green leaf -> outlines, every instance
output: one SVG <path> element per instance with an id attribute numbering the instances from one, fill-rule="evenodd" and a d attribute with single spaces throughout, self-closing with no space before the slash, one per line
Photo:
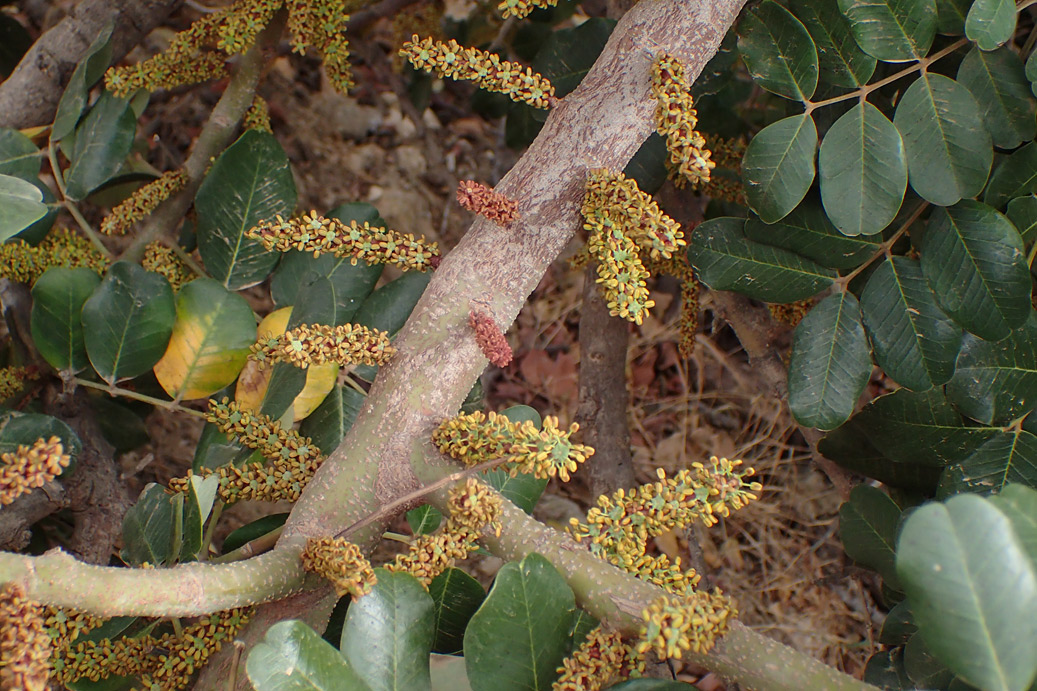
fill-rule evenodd
<path id="1" fill-rule="evenodd" d="M 556 670 L 569 653 L 569 627 L 575 606 L 575 599 L 572 591 L 555 568 L 541 555 L 532 552 L 520 562 L 509 562 L 501 568 L 485 601 L 470 621 L 464 637 L 464 651 L 468 675 L 473 691 L 548 691 L 557 677 Z"/>
<path id="2" fill-rule="evenodd" d="M 878 61 L 861 51 L 853 38 L 848 20 L 840 11 L 836 0 L 791 0 L 790 9 L 804 25 L 812 37 L 817 49 L 821 79 L 834 86 L 854 89 L 865 85 L 874 73 Z"/>
<path id="3" fill-rule="evenodd" d="M 912 390 L 923 391 L 944 383 L 951 378 L 962 340 L 962 329 L 941 310 L 927 284 L 917 261 L 898 256 L 884 260 L 870 276 L 861 296 L 861 310 L 877 363 L 896 382 Z"/>
<path id="4" fill-rule="evenodd" d="M 938 496 L 947 496 L 969 492 L 986 494 L 1000 492 L 1008 483 L 1020 483 L 1033 487 L 1037 486 L 1037 436 L 1025 431 L 1001 433 L 987 441 L 971 454 L 958 463 L 948 466 L 941 479 Z"/>
<path id="5" fill-rule="evenodd" d="M 839 7 L 849 21 L 851 30 L 858 44 L 864 52 L 880 60 L 891 62 L 902 62 L 925 57 L 935 36 L 937 12 L 935 0 L 838 0 Z"/>
<path id="6" fill-rule="evenodd" d="M 982 338 L 995 340 L 1006 337 L 1011 330 L 1022 325 L 1032 310 L 1030 303 L 1031 281 L 1020 236 L 1008 220 L 994 209 L 979 202 L 964 200 L 952 207 L 934 211 L 921 243 L 921 267 L 943 310 L 972 333 Z"/>
<path id="7" fill-rule="evenodd" d="M 1037 237 L 1037 198 L 1033 194 L 1023 197 L 1018 197 L 1009 202 L 1007 206 L 1006 215 L 1020 234 L 1024 242 L 1028 244 Z"/>
<path id="8" fill-rule="evenodd" d="M 198 248 L 209 274 L 233 291 L 260 283 L 271 272 L 280 254 L 266 251 L 259 241 L 245 237 L 244 233 L 262 221 L 272 219 L 277 215 L 290 215 L 295 209 L 297 194 L 287 155 L 272 134 L 256 130 L 248 130 L 217 159 L 199 189 L 196 198 Z"/>
<path id="9" fill-rule="evenodd" d="M 437 508 L 430 504 L 424 504 L 416 508 L 406 512 L 406 518 L 413 534 L 417 536 L 434 533 L 441 524 L 444 515 Z"/>
<path id="10" fill-rule="evenodd" d="M 743 157 L 742 172 L 746 195 L 750 206 L 764 222 L 772 223 L 780 220 L 796 207 L 803 198 L 813 182 L 815 174 L 814 156 L 817 145 L 817 130 L 809 113 L 782 119 L 765 127 L 750 142 Z"/>
<path id="11" fill-rule="evenodd" d="M 1037 569 L 1026 553 L 1011 520 L 995 503 L 975 495 L 958 495 L 941 504 L 931 503 L 916 510 L 906 519 L 897 547 L 897 570 L 906 591 L 916 623 L 928 649 L 952 671 L 970 683 L 985 689 L 1027 690 L 1037 671 L 1035 644 L 1037 640 Z"/>
<path id="12" fill-rule="evenodd" d="M 1015 530 L 1022 542 L 1025 550 L 1033 563 L 1037 566 L 1037 492 L 1032 486 L 1025 486 L 1021 484 L 1010 484 L 1005 486 L 999 494 L 991 497 L 990 501 L 1009 517 Z"/>
<path id="13" fill-rule="evenodd" d="M 563 97 L 574 90 L 593 65 L 605 46 L 616 24 L 615 20 L 597 17 L 588 20 L 574 28 L 563 29 L 549 33 L 533 60 L 532 69 L 547 78 L 555 86 L 557 97 Z"/>
<path id="14" fill-rule="evenodd" d="M 983 202 L 1000 209 L 1011 200 L 1037 192 L 1037 144 L 1030 142 L 1003 159 L 992 175 L 984 193 Z"/>
<path id="15" fill-rule="evenodd" d="M 695 268 L 699 279 L 714 290 L 732 290 L 766 302 L 785 303 L 801 300 L 816 294 L 831 285 L 836 273 L 789 251 L 747 240 L 743 228 L 746 222 L 738 218 L 722 217 L 709 220 L 698 226 L 690 239 L 688 250 L 689 261 Z"/>
<path id="16" fill-rule="evenodd" d="M 316 410 L 301 423 L 300 432 L 305 436 L 309 436 L 325 455 L 329 455 L 339 446 L 351 427 L 365 399 L 365 395 L 348 386 L 337 384 Z"/>
<path id="17" fill-rule="evenodd" d="M 1030 54 L 1026 61 L 1024 68 L 1025 77 L 1031 82 L 1031 89 L 1036 96 L 1037 94 L 1037 51 Z"/>
<path id="18" fill-rule="evenodd" d="M 968 89 L 980 106 L 984 123 L 994 145 L 1006 149 L 1013 149 L 1023 142 L 1033 139 L 1037 127 L 1033 97 L 1024 70 L 1022 59 L 1007 46 L 988 52 L 975 47 L 966 55 L 958 69 L 957 81 Z M 1014 27 L 1015 8 L 1013 0 L 1006 0 L 1011 10 Z M 974 8 L 984 1 L 978 0 Z"/>
<path id="19" fill-rule="evenodd" d="M 863 101 L 838 119 L 827 132 L 819 150 L 818 163 L 822 200 L 829 219 L 845 235 L 853 236 L 877 234 L 892 222 L 901 206 L 907 185 L 908 172 L 903 143 L 897 129 L 878 109 L 869 103 Z"/>
<path id="20" fill-rule="evenodd" d="M 940 34 L 949 35 L 963 35 L 965 31 L 965 24 L 967 13 L 973 0 L 936 0 L 938 14 L 937 21 L 937 29 Z"/>
<path id="21" fill-rule="evenodd" d="M 867 339 L 861 321 L 859 303 L 850 292 L 840 292 L 826 298 L 809 312 L 797 326 L 794 334 L 788 372 L 788 401 L 791 412 L 799 424 L 824 430 L 834 429 L 848 419 L 870 376 L 872 367 Z"/>
<path id="22" fill-rule="evenodd" d="M 1011 332 L 1009 336 L 998 342 L 987 341 L 973 336 L 966 336 L 958 359 L 956 371 L 947 386 L 947 396 L 962 413 L 982 423 L 993 425 L 1006 425 L 1033 409 L 1037 395 L 1037 312 L 1032 312 L 1024 326 Z"/>
<path id="23" fill-rule="evenodd" d="M 66 423 L 49 415 L 11 411 L 7 411 L 0 413 L 0 453 L 14 453 L 20 445 L 30 447 L 38 440 L 57 436 L 61 441 L 65 452 L 72 457 L 72 462 L 62 475 L 73 471 L 77 458 L 82 450 L 82 443 L 75 431 Z"/>
<path id="24" fill-rule="evenodd" d="M 904 648 L 904 668 L 910 680 L 920 689 L 945 689 L 955 676 L 927 649 L 921 635 L 916 633 L 907 642 Z"/>
<path id="25" fill-rule="evenodd" d="M 70 158 L 71 164 L 65 174 L 65 196 L 74 201 L 80 201 L 116 175 L 130 152 L 135 137 L 136 119 L 128 101 L 104 92 L 75 130 L 75 139 Z"/>
<path id="26" fill-rule="evenodd" d="M 915 691 L 913 685 L 908 678 L 904 668 L 902 647 L 879 652 L 874 654 L 869 658 L 863 675 L 865 683 L 871 684 L 887 691 Z"/>
<path id="27" fill-rule="evenodd" d="M 88 101 L 89 90 L 101 77 L 109 65 L 112 54 L 111 36 L 115 23 L 107 23 L 100 31 L 85 53 L 73 72 L 58 104 L 51 132 L 51 141 L 58 142 L 73 132 Z"/>
<path id="28" fill-rule="evenodd" d="M 17 234 L 22 232 L 47 215 L 48 211 L 47 205 L 43 203 L 43 194 L 35 185 L 18 177 L 4 174 L 0 174 L 0 209 L 4 209 L 0 219 L 0 243 Z"/>
<path id="29" fill-rule="evenodd" d="M 179 554 L 178 560 L 182 562 L 191 560 L 197 557 L 202 548 L 204 525 L 212 510 L 220 480 L 219 476 L 214 474 L 204 478 L 197 476 L 191 476 L 183 512 L 182 545 Z"/>
<path id="30" fill-rule="evenodd" d="M 136 449 L 151 441 L 146 424 L 137 411 L 127 405 L 99 392 L 89 394 L 89 406 L 94 414 L 103 437 L 114 447 L 117 454 L 119 454 Z"/>
<path id="31" fill-rule="evenodd" d="M 1010 40 L 1015 31 L 1016 25 L 1016 6 L 1014 0 L 974 0 L 968 12 L 965 24 L 965 35 L 972 41 L 976 43 L 979 49 L 986 51 L 992 51 Z"/>
<path id="32" fill-rule="evenodd" d="M 0 174 L 13 176 L 24 179 L 35 179 L 40 171 L 42 163 L 41 153 L 29 138 L 16 129 L 0 128 Z"/>
<path id="33" fill-rule="evenodd" d="M 56 369 L 77 372 L 88 365 L 81 314 L 84 304 L 102 279 L 90 269 L 82 268 L 71 269 L 56 267 L 48 270 L 37 280 L 32 289 L 33 303 L 31 314 L 31 333 L 37 349 L 46 361 Z"/>
<path id="34" fill-rule="evenodd" d="M 882 240 L 880 235 L 859 236 L 852 238 L 842 234 L 827 217 L 821 203 L 811 194 L 786 217 L 774 224 L 766 224 L 755 216 L 750 216 L 744 227 L 745 236 L 750 240 L 782 248 L 812 260 L 824 267 L 836 269 L 854 269 L 874 254 Z"/>
<path id="35" fill-rule="evenodd" d="M 903 389 L 875 398 L 844 425 L 826 435 L 819 444 L 819 452 L 844 467 L 892 486 L 926 492 L 934 490 L 944 467 L 963 458 L 984 442 L 999 432 L 999 428 L 966 426 L 962 417 L 951 405 L 939 387 L 923 393 L 916 393 Z"/>
<path id="36" fill-rule="evenodd" d="M 393 335 L 403 326 L 431 278 L 431 273 L 409 271 L 397 279 L 374 291 L 360 306 L 353 318 L 356 323 L 381 330 Z"/>
<path id="37" fill-rule="evenodd" d="M 429 660 L 435 633 L 433 600 L 414 576 L 407 573 L 394 573 L 378 568 L 377 581 L 371 592 L 350 605 L 342 635 L 341 650 L 347 661 L 372 691 L 421 690 L 431 688 Z"/>
<path id="38" fill-rule="evenodd" d="M 337 650 L 303 622 L 295 620 L 277 622 L 268 629 L 263 640 L 254 646 L 247 656 L 245 667 L 249 680 L 257 691 L 368 691 L 369 687 L 365 684 Z"/>
<path id="39" fill-rule="evenodd" d="M 231 552 L 258 538 L 268 534 L 278 529 L 284 525 L 288 517 L 289 513 L 277 513 L 264 516 L 232 531 L 224 540 L 221 551 L 224 555 Z"/>
<path id="40" fill-rule="evenodd" d="M 181 288 L 175 299 L 177 318 L 166 352 L 155 366 L 154 371 L 159 383 L 170 396 L 180 400 L 206 397 L 218 391 L 233 381 L 244 366 L 251 345 L 256 339 L 256 323 L 254 314 L 245 299 L 229 291 L 213 279 L 207 277 L 194 280 Z"/>
<path id="41" fill-rule="evenodd" d="M 383 265 L 359 261 L 354 265 L 350 257 L 339 257 L 329 254 L 322 254 L 318 258 L 307 252 L 290 251 L 284 254 L 271 279 L 271 295 L 277 308 L 296 304 L 299 290 L 314 275 L 324 276 L 330 280 L 336 308 L 332 325 L 342 325 L 350 321 L 363 301 L 369 296 L 382 273 Z M 355 220 L 359 223 L 368 222 L 373 226 L 383 227 L 387 225 L 372 205 L 364 203 L 352 203 L 342 205 L 331 211 L 329 216 L 344 222 Z"/>
<path id="42" fill-rule="evenodd" d="M 93 367 L 110 385 L 120 379 L 135 377 L 150 370 L 165 352 L 176 316 L 173 293 L 167 280 L 161 275 L 147 271 L 135 264 L 121 261 L 112 265 L 104 279 L 83 306 L 82 315 L 86 349 Z"/>
<path id="43" fill-rule="evenodd" d="M 154 566 L 164 566 L 173 554 L 174 528 L 176 521 L 174 500 L 183 501 L 182 495 L 170 495 L 163 486 L 151 483 L 141 493 L 136 503 L 127 511 L 122 523 L 123 546 L 120 557 L 130 566 L 140 566 L 144 561 Z"/>
<path id="44" fill-rule="evenodd" d="M 433 650 L 438 653 L 455 654 L 462 652 L 464 633 L 470 620 L 485 599 L 486 594 L 479 582 L 460 569 L 448 568 L 432 580 L 429 586 L 429 592 L 434 603 L 435 639 Z"/>
<path id="45" fill-rule="evenodd" d="M 529 473 L 518 472 L 513 478 L 507 468 L 496 468 L 482 472 L 485 480 L 504 497 L 528 514 L 532 512 L 543 493 L 548 483 L 548 479 L 540 479 Z M 502 414 L 512 422 L 519 423 L 529 420 L 539 429 L 543 423 L 541 417 L 535 409 L 524 405 L 516 405 L 503 410 Z"/>
<path id="46" fill-rule="evenodd" d="M 948 206 L 979 193 L 987 179 L 993 155 L 990 138 L 985 128 L 979 106 L 966 88 L 950 78 L 937 74 L 925 72 L 908 87 L 896 109 L 894 123 L 903 138 L 907 156 L 911 187 L 923 198 L 937 205 Z"/>
<path id="47" fill-rule="evenodd" d="M 901 590 L 895 567 L 895 554 L 897 530 L 901 515 L 901 508 L 882 490 L 868 485 L 857 485 L 851 492 L 848 500 L 839 508 L 839 529 L 846 553 L 856 562 L 878 572 L 886 584 L 896 590 Z"/>
<path id="48" fill-rule="evenodd" d="M 889 612 L 883 622 L 878 639 L 880 643 L 889 646 L 903 645 L 918 630 L 913 622 L 908 604 L 903 601 L 894 606 Z"/>
<path id="49" fill-rule="evenodd" d="M 765 0 L 761 4 L 743 13 L 737 27 L 739 52 L 753 79 L 763 88 L 788 99 L 808 101 L 816 89 L 818 77 L 818 54 L 812 38 L 804 25 L 789 11 L 772 0 Z"/>

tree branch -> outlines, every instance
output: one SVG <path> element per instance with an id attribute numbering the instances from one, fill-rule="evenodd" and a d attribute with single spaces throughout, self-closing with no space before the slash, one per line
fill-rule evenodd
<path id="1" fill-rule="evenodd" d="M 76 65 L 104 26 L 114 22 L 112 37 L 113 60 L 118 61 L 182 4 L 184 0 L 83 0 L 59 23 L 40 37 L 21 60 L 12 74 L 0 84 L 0 127 L 19 128 L 46 124 L 52 121 L 63 90 Z"/>

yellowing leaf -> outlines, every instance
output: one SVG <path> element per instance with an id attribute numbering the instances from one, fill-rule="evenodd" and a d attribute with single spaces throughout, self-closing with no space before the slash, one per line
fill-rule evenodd
<path id="1" fill-rule="evenodd" d="M 229 291 L 212 278 L 200 278 L 184 286 L 176 298 L 177 317 L 166 352 L 154 368 L 156 378 L 165 391 L 176 400 L 194 399 L 209 396 L 232 382 L 245 365 L 250 346 L 256 338 L 255 317 L 247 302 L 240 296 Z"/>
<path id="2" fill-rule="evenodd" d="M 310 366 L 307 370 L 306 382 L 303 389 L 295 398 L 289 409 L 295 422 L 305 419 L 316 409 L 336 384 L 340 365 L 332 364 Z M 235 399 L 245 408 L 259 411 L 266 395 L 272 374 L 272 367 L 260 369 L 257 362 L 249 361 L 239 377 L 235 392 Z M 277 336 L 285 332 L 292 312 L 292 307 L 288 306 L 270 313 L 258 326 L 258 340 Z"/>

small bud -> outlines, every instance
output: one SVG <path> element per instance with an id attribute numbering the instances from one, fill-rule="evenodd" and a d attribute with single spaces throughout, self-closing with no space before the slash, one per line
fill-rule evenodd
<path id="1" fill-rule="evenodd" d="M 464 208 L 480 215 L 502 226 L 508 225 L 518 217 L 518 202 L 492 190 L 486 186 L 472 180 L 464 180 L 459 183 L 456 195 L 459 204 Z"/>
<path id="2" fill-rule="evenodd" d="M 513 352 L 504 335 L 492 317 L 483 312 L 472 310 L 469 314 L 468 324 L 475 331 L 476 341 L 483 353 L 492 364 L 499 367 L 506 367 L 512 360 Z"/>

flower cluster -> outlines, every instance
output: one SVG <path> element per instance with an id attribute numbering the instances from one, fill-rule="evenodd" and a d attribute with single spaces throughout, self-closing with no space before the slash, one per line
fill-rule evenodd
<path id="1" fill-rule="evenodd" d="M 642 655 L 652 650 L 662 659 L 681 659 L 682 651 L 689 650 L 695 653 L 704 653 L 712 649 L 716 639 L 726 633 L 731 622 L 738 614 L 730 599 L 718 589 L 711 594 L 697 591 L 685 593 L 682 597 L 665 595 L 652 602 L 642 613 L 644 624 L 641 631 L 641 639 L 635 650 Z"/>
<path id="2" fill-rule="evenodd" d="M 269 133 L 272 133 L 269 111 L 266 101 L 257 94 L 253 100 L 252 104 L 243 117 L 242 125 L 245 130 L 256 130 Z"/>
<path id="3" fill-rule="evenodd" d="M 405 271 L 412 269 L 425 271 L 435 266 L 434 259 L 439 257 L 437 243 L 426 243 L 424 236 L 416 240 L 413 235 L 371 226 L 367 221 L 361 225 L 354 221 L 344 223 L 333 218 L 325 218 L 312 211 L 309 215 L 287 220 L 278 215 L 273 222 L 265 221 L 247 231 L 247 235 L 262 242 L 266 249 L 284 252 L 291 250 L 311 252 L 316 256 L 326 253 L 341 257 L 351 257 L 354 265 L 361 259 L 369 264 L 383 263 L 392 264 Z"/>
<path id="4" fill-rule="evenodd" d="M 648 265 L 653 273 L 663 273 L 676 277 L 681 283 L 681 313 L 679 321 L 679 331 L 678 350 L 680 355 L 685 358 L 689 358 L 693 355 L 696 335 L 699 323 L 699 304 L 700 284 L 696 277 L 693 268 L 688 264 L 685 254 L 676 254 L 669 259 L 650 260 Z"/>
<path id="5" fill-rule="evenodd" d="M 4 367 L 0 369 L 0 401 L 3 401 L 14 396 L 21 391 L 26 380 L 36 380 L 39 376 L 38 368 L 33 367 Z"/>
<path id="6" fill-rule="evenodd" d="M 495 536 L 499 537 L 502 529 L 500 518 L 502 507 L 501 496 L 487 485 L 476 478 L 470 477 L 450 490 L 448 501 L 449 514 L 445 530 L 452 531 L 465 528 L 477 534 L 487 527 L 491 529 Z"/>
<path id="7" fill-rule="evenodd" d="M 453 40 L 447 42 L 433 41 L 430 37 L 420 41 L 418 35 L 413 35 L 411 40 L 403 44 L 400 54 L 407 58 L 415 68 L 434 73 L 440 77 L 474 81 L 478 87 L 493 92 L 507 94 L 513 101 L 525 103 L 536 108 L 548 109 L 554 100 L 554 88 L 549 81 L 527 67 L 524 71 L 520 66 L 502 59 L 498 55 L 473 48 L 463 47 Z"/>
<path id="8" fill-rule="evenodd" d="M 433 579 L 445 570 L 452 567 L 457 561 L 467 558 L 468 554 L 475 549 L 478 535 L 469 529 L 462 528 L 458 530 L 443 529 L 439 533 L 422 535 L 412 542 L 407 552 L 398 555 L 393 562 L 385 564 L 384 568 L 391 572 L 405 572 L 410 574 L 427 587 Z"/>
<path id="9" fill-rule="evenodd" d="M 497 224 L 504 226 L 508 225 L 518 217 L 518 202 L 507 197 L 474 180 L 464 180 L 459 183 L 456 195 L 457 200 L 462 207 L 474 213 L 481 215 Z"/>
<path id="10" fill-rule="evenodd" d="M 811 309 L 816 302 L 812 299 L 808 299 L 786 304 L 773 304 L 769 303 L 767 306 L 773 318 L 792 327 L 795 328 Z"/>
<path id="11" fill-rule="evenodd" d="M 100 227 L 101 232 L 107 235 L 124 235 L 138 222 L 151 214 L 160 203 L 183 188 L 188 180 L 184 170 L 173 170 L 165 173 L 158 178 L 138 188 L 129 198 L 115 206 L 112 210 L 102 221 Z"/>
<path id="12" fill-rule="evenodd" d="M 633 676 L 641 676 L 645 668 L 643 659 L 635 655 L 631 647 L 624 643 L 619 632 L 606 630 L 599 626 L 591 631 L 583 642 L 563 664 L 558 670 L 561 676 L 554 682 L 553 691 L 597 691 L 614 681 L 623 680 Z"/>
<path id="13" fill-rule="evenodd" d="M 427 587 L 435 577 L 458 561 L 466 558 L 475 547 L 479 536 L 487 526 L 498 537 L 502 529 L 500 518 L 502 503 L 500 495 L 475 478 L 469 478 L 450 491 L 448 501 L 448 518 L 441 530 L 435 534 L 422 535 L 412 542 L 407 552 L 397 556 L 393 563 L 386 564 L 385 568 L 390 571 L 410 573 Z"/>
<path id="14" fill-rule="evenodd" d="M 671 174 L 676 173 L 675 184 L 680 188 L 687 180 L 698 186 L 708 182 L 715 163 L 711 160 L 704 136 L 696 130 L 697 115 L 684 67 L 676 57 L 663 53 L 656 57 L 652 65 L 652 93 L 659 103 L 655 113 L 657 132 L 666 139 L 669 156 L 667 164 Z"/>
<path id="15" fill-rule="evenodd" d="M 50 660 L 52 651 L 51 639 L 46 630 L 42 606 L 28 598 L 23 587 L 19 584 L 10 581 L 0 589 L 0 688 L 27 691 L 48 691 L 48 682 L 51 672 Z"/>
<path id="16" fill-rule="evenodd" d="M 587 259 L 597 259 L 599 277 L 596 282 L 601 285 L 611 314 L 641 324 L 646 313 L 655 303 L 648 298 L 646 283 L 650 275 L 642 257 L 643 252 L 648 260 L 669 260 L 678 249 L 686 244 L 679 224 L 661 211 L 652 198 L 637 187 L 636 182 L 620 173 L 599 169 L 590 171 L 581 210 L 585 221 L 584 227 L 588 232 Z"/>
<path id="17" fill-rule="evenodd" d="M 174 292 L 179 292 L 182 286 L 194 279 L 194 273 L 176 254 L 173 250 L 167 247 L 159 241 L 155 241 L 146 245 L 142 263 L 142 267 L 148 271 L 158 273 L 166 278 Z"/>
<path id="18" fill-rule="evenodd" d="M 166 51 L 134 65 L 109 69 L 105 76 L 107 89 L 117 96 L 125 97 L 140 89 L 153 90 L 197 83 L 226 75 L 225 61 L 228 56 L 243 53 L 254 44 L 259 34 L 269 23 L 275 12 L 283 7 L 288 11 L 287 27 L 294 35 L 292 43 L 294 52 L 304 52 L 307 46 L 314 47 L 322 57 L 329 80 L 335 88 L 344 91 L 353 86 L 348 63 L 348 43 L 345 37 L 345 28 L 348 17 L 346 3 L 341 0 L 238 0 L 231 7 L 203 16 L 187 29 L 173 37 Z"/>
<path id="19" fill-rule="evenodd" d="M 540 431 L 530 420 L 515 423 L 492 411 L 488 414 L 477 411 L 445 420 L 433 433 L 433 441 L 441 452 L 467 464 L 472 465 L 499 458 L 507 458 L 512 476 L 520 472 L 531 473 L 540 478 L 558 477 L 563 481 L 568 481 L 572 472 L 594 452 L 591 447 L 571 442 L 570 438 L 579 428 L 574 422 L 567 431 L 559 430 L 557 417 L 545 417 Z"/>
<path id="20" fill-rule="evenodd" d="M 210 614 L 183 628 L 179 635 L 171 632 L 157 637 L 149 635 L 138 638 L 123 637 L 116 640 L 85 641 L 60 651 L 54 661 L 54 679 L 64 685 L 82 679 L 95 681 L 112 676 L 140 676 L 140 688 L 152 691 L 175 691 L 188 687 L 195 672 L 205 665 L 210 657 L 221 649 L 224 642 L 232 640 L 251 617 L 251 611 L 239 608 Z"/>
<path id="21" fill-rule="evenodd" d="M 508 18 L 513 16 L 520 19 L 526 17 L 536 8 L 544 8 L 553 7 L 557 5 L 558 0 L 502 0 L 498 5 L 498 10 L 502 13 L 502 17 Z"/>
<path id="22" fill-rule="evenodd" d="M 702 577 L 693 569 L 683 570 L 679 556 L 672 563 L 665 554 L 657 555 L 642 554 L 625 564 L 625 570 L 641 579 L 659 586 L 672 593 L 681 594 L 695 590 Z"/>
<path id="23" fill-rule="evenodd" d="M 354 324 L 345 324 L 339 326 L 317 325 L 302 325 L 277 336 L 272 336 L 261 340 L 251 346 L 250 358 L 258 363 L 261 368 L 270 363 L 285 362 L 304 369 L 312 365 L 335 363 L 342 365 L 358 364 L 373 365 L 383 365 L 396 353 L 385 332 Z"/>
<path id="24" fill-rule="evenodd" d="M 355 600 L 370 592 L 377 579 L 369 561 L 364 556 L 359 546 L 342 538 L 310 538 L 301 556 L 303 568 L 307 571 L 312 572 L 331 582 L 338 596 L 342 597 L 349 593 Z"/>
<path id="25" fill-rule="evenodd" d="M 512 360 L 513 352 L 504 335 L 492 317 L 481 311 L 472 310 L 469 314 L 468 324 L 475 331 L 476 341 L 483 353 L 492 364 L 499 367 L 506 367 Z"/>
<path id="26" fill-rule="evenodd" d="M 47 605 L 45 609 L 45 625 L 56 650 L 64 649 L 71 645 L 77 638 L 102 625 L 107 620 L 82 611 Z"/>
<path id="27" fill-rule="evenodd" d="M 754 469 L 739 470 L 742 461 L 711 457 L 708 465 L 695 462 L 691 469 L 683 469 L 670 479 L 661 468 L 657 470 L 658 481 L 627 492 L 621 488 L 611 496 L 603 495 L 598 498 L 597 505 L 588 512 L 586 525 L 571 519 L 570 532 L 578 542 L 589 538 L 591 552 L 625 569 L 635 568 L 640 558 L 644 555 L 648 540 L 674 528 L 681 529 L 697 521 L 709 527 L 718 521 L 718 516 L 727 516 L 732 509 L 738 509 L 755 499 L 762 486 L 757 482 L 746 482 L 745 478 L 754 476 Z"/>
<path id="28" fill-rule="evenodd" d="M 38 245 L 34 247 L 20 240 L 9 241 L 0 245 L 0 277 L 31 285 L 47 270 L 54 267 L 74 268 L 81 267 L 88 268 L 102 275 L 111 261 L 90 243 L 87 239 L 66 228 L 58 228 L 53 231 Z"/>
<path id="29" fill-rule="evenodd" d="M 196 21 L 187 29 L 175 35 L 164 52 L 130 66 L 112 67 L 105 73 L 105 85 L 107 90 L 116 96 L 126 98 L 141 89 L 152 91 L 162 88 L 169 89 L 223 77 L 227 74 L 225 56 L 218 53 L 206 51 L 204 46 L 214 44 L 219 40 L 218 33 L 219 26 L 235 8 L 229 8 L 220 12 L 205 15 Z"/>
<path id="30" fill-rule="evenodd" d="M 70 464 L 71 456 L 65 453 L 63 445 L 58 437 L 53 436 L 46 440 L 40 438 L 31 447 L 19 445 L 16 451 L 0 454 L 0 506 L 10 504 L 18 497 L 34 488 L 39 488 L 62 473 Z"/>
<path id="31" fill-rule="evenodd" d="M 731 202 L 743 206 L 747 205 L 741 173 L 741 165 L 747 145 L 745 138 L 741 137 L 729 139 L 707 134 L 705 136 L 706 146 L 712 153 L 712 158 L 716 165 L 710 176 L 710 180 L 701 187 L 701 193 L 715 199 Z"/>
<path id="32" fill-rule="evenodd" d="M 210 411 L 205 418 L 222 432 L 236 437 L 241 444 L 259 451 L 270 462 L 265 465 L 253 462 L 243 466 L 227 465 L 214 469 L 202 469 L 196 474 L 204 478 L 216 473 L 220 479 L 218 495 L 226 504 L 249 499 L 271 501 L 295 501 L 325 458 L 309 437 L 303 437 L 293 430 L 282 428 L 281 423 L 261 414 L 239 408 L 238 404 L 225 398 L 220 402 L 209 400 Z M 183 478 L 175 478 L 168 483 L 171 490 L 181 492 L 187 491 L 192 473 Z"/>

